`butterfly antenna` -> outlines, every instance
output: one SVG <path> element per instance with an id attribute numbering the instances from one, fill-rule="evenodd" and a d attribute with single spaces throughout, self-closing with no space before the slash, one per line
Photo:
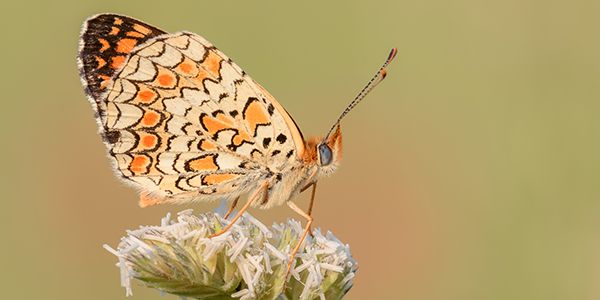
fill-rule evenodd
<path id="1" fill-rule="evenodd" d="M 389 64 L 395 57 L 397 53 L 397 48 L 393 48 L 389 54 L 387 59 L 377 72 L 346 108 L 339 117 L 327 134 L 324 140 L 327 140 L 336 127 L 340 122 L 359 102 L 363 100 L 368 93 L 376 86 L 385 79 L 387 73 L 386 68 Z"/>

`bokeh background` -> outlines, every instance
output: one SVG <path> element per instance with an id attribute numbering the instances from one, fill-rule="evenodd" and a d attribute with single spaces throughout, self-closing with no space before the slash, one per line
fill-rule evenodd
<path id="1" fill-rule="evenodd" d="M 175 212 L 189 207 L 165 206 L 139 209 L 135 192 L 114 179 L 90 107 L 82 90 L 75 61 L 80 25 L 90 15 L 104 11 L 128 14 L 169 31 L 188 30 L 205 36 L 237 62 L 281 101 L 307 135 L 322 134 L 385 58 L 391 47 L 399 47 L 399 56 L 389 69 L 389 77 L 343 123 L 346 161 L 334 177 L 320 182 L 315 214 L 317 227 L 332 231 L 350 246 L 361 267 L 347 299 L 600 299 L 600 33 L 600 1 L 513 0 L 495 1 L 457 0 L 347 1 L 136 1 L 8 1 L 3 4 L 1 55 L 2 108 L 0 112 L 2 195 L 0 243 L 2 299 L 124 299 L 114 257 L 100 247 L 104 242 L 116 246 L 125 229 L 156 223 L 168 211 Z M 287 207 L 253 212 L 266 223 L 296 217 Z M 132 299 L 175 299 L 137 285 Z M 193 205 L 199 211 L 214 210 L 218 203 Z M 307 194 L 296 201 L 306 206 Z"/>

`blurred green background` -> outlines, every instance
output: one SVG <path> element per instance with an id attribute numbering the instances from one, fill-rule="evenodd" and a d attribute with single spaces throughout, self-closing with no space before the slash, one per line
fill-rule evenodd
<path id="1" fill-rule="evenodd" d="M 139 209 L 135 191 L 114 179 L 90 107 L 82 90 L 75 61 L 80 25 L 87 16 L 105 11 L 131 15 L 168 31 L 189 30 L 205 36 L 272 92 L 294 117 L 306 135 L 323 134 L 352 97 L 370 77 L 392 47 L 399 47 L 399 56 L 389 69 L 389 77 L 344 122 L 345 161 L 335 177 L 320 182 L 315 214 L 317 226 L 332 231 L 350 246 L 361 268 L 347 299 L 600 299 L 600 100 L 600 1 L 473 1 L 412 0 L 400 1 L 166 1 L 59 1 L 12 1 L 3 3 L 2 73 L 1 146 L 3 198 L 0 221 L 3 299 L 124 299 L 114 257 L 100 247 L 104 243 L 116 246 L 125 229 L 156 223 L 168 211 L 174 212 L 188 207 L 165 206 Z M 295 216 L 286 206 L 253 213 L 268 224 Z M 175 299 L 135 285 L 133 299 Z M 213 210 L 218 203 L 192 206 L 201 211 Z M 307 194 L 297 200 L 301 206 L 307 205 Z"/>

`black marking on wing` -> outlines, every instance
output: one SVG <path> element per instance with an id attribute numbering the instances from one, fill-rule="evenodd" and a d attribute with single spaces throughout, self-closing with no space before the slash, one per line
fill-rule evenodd
<path id="1" fill-rule="evenodd" d="M 167 32 L 129 17 L 112 14 L 101 14 L 87 20 L 84 25 L 84 29 L 80 38 L 81 48 L 79 52 L 79 59 L 81 63 L 80 69 L 81 77 L 85 80 L 86 84 L 85 91 L 98 103 L 100 97 L 105 88 L 101 86 L 105 78 L 112 78 L 117 69 L 113 68 L 111 63 L 113 58 L 119 56 L 127 55 L 129 53 L 117 52 L 117 46 L 118 42 L 126 38 L 136 40 L 136 46 L 150 39 Z M 133 25 L 140 25 L 150 30 L 149 34 L 141 34 L 143 37 L 133 37 L 126 34 L 132 31 L 136 31 Z M 96 56 L 103 60 L 105 64 L 101 65 Z M 118 29 L 117 34 L 111 34 L 114 28 Z M 117 20 L 121 20 L 120 24 Z"/>
<path id="2" fill-rule="evenodd" d="M 293 155 L 294 151 L 295 150 L 291 150 L 286 154 L 286 158 L 289 158 Z"/>
<path id="3" fill-rule="evenodd" d="M 181 185 L 181 181 L 184 181 L 188 186 L 192 186 L 189 183 L 189 179 L 191 178 L 187 178 L 183 176 L 179 176 L 175 183 L 175 186 L 181 190 L 186 191 L 191 191 L 196 189 L 193 189 L 187 188 Z"/>
<path id="4" fill-rule="evenodd" d="M 118 142 L 121 136 L 121 133 L 117 130 L 113 130 L 109 131 L 105 131 L 102 135 L 105 141 L 110 144 L 114 144 Z"/>
<path id="5" fill-rule="evenodd" d="M 218 114 L 224 114 L 224 111 L 222 110 L 217 110 L 213 112 L 212 111 L 212 115 L 215 119 L 216 118 Z"/>
<path id="6" fill-rule="evenodd" d="M 267 148 L 270 144 L 271 140 L 271 138 L 267 137 L 268 138 L 264 138 L 263 141 L 263 148 Z"/>
<path id="7" fill-rule="evenodd" d="M 287 138 L 284 134 L 280 133 L 277 137 L 276 140 L 281 144 L 286 143 L 284 142 L 288 139 Z"/>
<path id="8" fill-rule="evenodd" d="M 270 103 L 267 109 L 267 110 L 270 116 L 271 115 L 272 117 L 274 110 L 274 106 Z"/>

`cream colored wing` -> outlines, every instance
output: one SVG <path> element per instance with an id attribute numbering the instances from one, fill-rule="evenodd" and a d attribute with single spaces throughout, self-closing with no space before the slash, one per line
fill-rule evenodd
<path id="1" fill-rule="evenodd" d="M 257 84 L 226 56 L 203 38 L 193 33 L 183 32 L 160 35 L 133 49 L 121 68 L 106 85 L 107 90 L 98 104 L 99 120 L 111 156 L 115 161 L 115 167 L 122 177 L 140 187 L 149 196 L 144 199 L 146 205 L 158 202 L 200 200 L 237 195 L 252 188 L 265 179 L 274 177 L 285 168 L 299 163 L 304 151 L 304 142 L 300 132 L 284 109 L 261 87 Z"/>

